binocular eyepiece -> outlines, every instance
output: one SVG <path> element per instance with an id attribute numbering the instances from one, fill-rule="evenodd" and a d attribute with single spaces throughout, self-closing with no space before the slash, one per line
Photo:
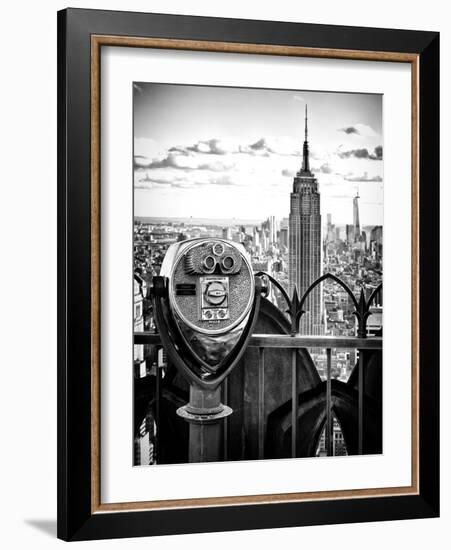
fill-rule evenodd
<path id="1" fill-rule="evenodd" d="M 230 275 L 238 273 L 242 265 L 242 255 L 234 246 L 223 241 L 214 241 L 214 242 L 199 246 L 195 246 L 187 252 L 184 258 L 186 274 L 209 274 L 218 273 Z"/>
<path id="2" fill-rule="evenodd" d="M 223 257 L 219 259 L 211 255 L 209 255 L 204 258 L 203 263 L 203 272 L 210 274 L 214 272 L 218 267 L 222 273 L 230 273 L 234 270 L 236 263 L 236 259 L 232 256 L 228 255 Z"/>

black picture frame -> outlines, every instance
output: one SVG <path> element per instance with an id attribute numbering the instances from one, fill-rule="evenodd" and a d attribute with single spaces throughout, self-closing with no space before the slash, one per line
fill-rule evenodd
<path id="1" fill-rule="evenodd" d="M 68 9 L 58 12 L 58 534 L 63 540 L 80 540 L 249 529 L 434 517 L 439 515 L 439 161 L 439 33 L 431 32 L 306 24 L 78 9 Z M 382 496 L 243 505 L 212 506 L 98 513 L 92 510 L 92 457 L 91 422 L 91 364 L 93 339 L 91 320 L 92 290 L 91 267 L 92 252 L 91 214 L 91 40 L 92 35 L 102 35 L 303 47 L 348 51 L 393 52 L 418 55 L 418 77 L 419 225 L 418 299 L 419 315 L 419 490 L 417 495 Z"/>

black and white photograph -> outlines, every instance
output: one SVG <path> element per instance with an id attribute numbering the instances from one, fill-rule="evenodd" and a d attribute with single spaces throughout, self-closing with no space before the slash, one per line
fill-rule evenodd
<path id="1" fill-rule="evenodd" d="M 383 282 L 383 95 L 369 94 L 201 86 L 144 82 L 133 82 L 134 136 L 134 227 L 133 252 L 134 358 L 133 464 L 137 466 L 197 462 L 320 457 L 383 453 L 382 377 Z"/>

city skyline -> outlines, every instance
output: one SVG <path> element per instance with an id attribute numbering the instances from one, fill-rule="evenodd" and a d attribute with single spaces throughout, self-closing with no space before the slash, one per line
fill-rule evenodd
<path id="1" fill-rule="evenodd" d="M 347 224 L 352 217 L 352 199 L 359 191 L 361 217 L 365 225 L 383 225 L 382 154 L 382 99 L 376 95 L 222 88 L 134 83 L 135 123 L 134 177 L 135 183 L 135 216 L 183 217 L 188 212 L 195 217 L 222 217 L 229 212 L 237 218 L 265 219 L 272 215 L 279 219 L 288 217 L 289 209 L 286 198 L 302 157 L 304 103 L 309 103 L 311 146 L 311 169 L 317 176 L 322 199 L 321 214 L 331 213 L 337 224 Z"/>
<path id="2" fill-rule="evenodd" d="M 172 217 L 166 216 L 143 216 L 135 215 L 133 219 L 140 221 L 161 223 L 162 222 L 173 223 L 182 222 L 188 225 L 201 223 L 199 224 L 215 225 L 219 227 L 226 226 L 234 226 L 241 225 L 248 226 L 260 225 L 273 216 L 278 224 L 288 220 L 288 215 L 281 218 L 271 215 L 259 219 L 239 218 L 208 218 L 189 216 L 176 216 Z M 351 219 L 341 223 L 334 223 L 335 226 L 344 229 L 350 224 L 353 225 L 352 216 Z M 374 224 L 362 223 L 361 228 L 383 227 L 383 224 Z M 328 225 L 326 217 L 326 221 L 322 221 L 322 228 L 326 229 Z M 351 201 L 355 198 L 354 196 Z"/>

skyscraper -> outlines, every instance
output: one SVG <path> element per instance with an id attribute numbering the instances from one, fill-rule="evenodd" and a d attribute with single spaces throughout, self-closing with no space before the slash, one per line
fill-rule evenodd
<path id="1" fill-rule="evenodd" d="M 354 237 L 354 226 L 349 224 L 346 224 L 346 243 L 349 245 L 353 245 L 355 240 Z"/>
<path id="2" fill-rule="evenodd" d="M 269 232 L 269 240 L 270 244 L 276 244 L 277 242 L 277 230 L 276 219 L 273 215 L 268 218 Z"/>
<path id="3" fill-rule="evenodd" d="M 327 217 L 327 226 L 326 241 L 329 243 L 336 241 L 335 236 L 335 228 L 333 224 L 332 223 L 332 214 L 328 212 Z"/>
<path id="4" fill-rule="evenodd" d="M 353 215 L 354 237 L 354 241 L 359 243 L 361 234 L 360 231 L 359 210 L 358 201 L 359 197 L 358 190 L 356 195 L 353 199 Z"/>
<path id="5" fill-rule="evenodd" d="M 232 238 L 232 231 L 230 227 L 224 227 L 222 230 L 222 238 L 224 239 L 231 240 Z"/>
<path id="6" fill-rule="evenodd" d="M 321 230 L 320 197 L 317 180 L 310 169 L 309 160 L 308 130 L 307 105 L 305 111 L 305 138 L 303 146 L 303 160 L 301 170 L 297 172 L 293 182 L 293 189 L 290 198 L 289 233 L 289 292 L 291 296 L 296 286 L 300 298 L 316 279 L 321 276 Z M 304 305 L 305 314 L 301 317 L 300 333 L 313 335 L 322 334 L 321 313 L 321 291 L 319 285 L 311 292 Z"/>

